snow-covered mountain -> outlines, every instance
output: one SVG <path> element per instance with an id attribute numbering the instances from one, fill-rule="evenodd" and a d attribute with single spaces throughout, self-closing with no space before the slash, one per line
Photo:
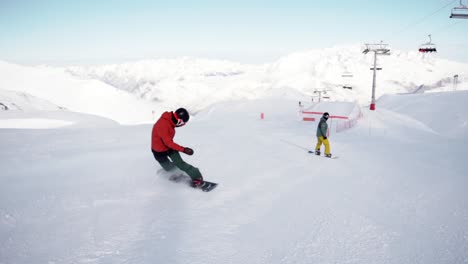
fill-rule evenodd
<path id="1" fill-rule="evenodd" d="M 340 46 L 328 49 L 299 52 L 288 55 L 271 64 L 255 65 L 244 65 L 232 62 L 189 58 L 150 60 L 131 63 L 88 67 L 69 67 L 68 71 L 80 77 L 98 79 L 120 89 L 131 92 L 142 98 L 162 102 L 172 101 L 176 105 L 188 105 L 193 109 L 198 110 L 217 101 L 227 99 L 257 99 L 270 96 L 287 96 L 291 98 L 314 95 L 315 90 L 327 89 L 332 100 L 357 100 L 363 104 L 370 100 L 372 80 L 371 64 L 373 60 L 373 54 L 363 55 L 360 45 L 353 46 Z M 453 75 L 459 75 L 457 89 L 468 89 L 468 65 L 437 58 L 437 55 L 422 55 L 415 52 L 406 52 L 394 51 L 391 56 L 379 56 L 378 63 L 383 69 L 377 76 L 377 96 L 389 93 L 403 93 L 432 90 L 453 90 Z M 351 86 L 352 90 L 342 88 L 346 85 Z"/>
<path id="2" fill-rule="evenodd" d="M 64 108 L 53 104 L 47 101 L 23 92 L 0 90 L 0 110 L 6 111 L 10 110 L 31 111 L 39 111 L 43 110 L 47 111 L 58 110 L 64 110 Z"/>
<path id="3" fill-rule="evenodd" d="M 165 110 L 183 106 L 191 112 L 196 113 L 216 103 L 230 100 L 257 99 L 272 97 L 280 97 L 309 102 L 312 96 L 318 96 L 314 91 L 324 89 L 328 90 L 326 97 L 333 101 L 357 101 L 362 104 L 367 104 L 371 96 L 372 74 L 370 70 L 374 55 L 362 53 L 362 48 L 358 45 L 353 46 L 340 46 L 328 49 L 297 52 L 284 57 L 270 64 L 254 65 L 243 64 L 227 61 L 192 58 L 158 59 L 119 64 L 90 66 L 58 67 L 41 66 L 29 67 L 0 62 L 0 89 L 26 93 L 73 111 L 99 115 L 124 123 L 149 122 Z M 377 74 L 377 97 L 386 94 L 457 90 L 468 90 L 468 65 L 441 59 L 434 54 L 422 55 L 415 52 L 407 52 L 393 51 L 391 56 L 382 56 L 378 58 L 378 65 L 384 69 Z M 458 74 L 458 82 L 455 88 L 453 81 Z M 344 85 L 353 89 L 343 89 Z"/>
<path id="4" fill-rule="evenodd" d="M 71 75 L 62 68 L 44 66 L 28 67 L 2 62 L 0 60 L 0 71 L 1 75 L 0 82 L 0 102 L 4 101 L 13 104 L 22 105 L 22 109 L 29 108 L 41 109 L 42 102 L 46 101 L 53 105 L 56 105 L 72 111 L 96 115 L 115 120 L 121 123 L 136 123 L 151 120 L 153 110 L 158 110 L 158 106 L 144 100 L 136 98 L 133 94 L 128 93 L 97 80 L 82 80 Z M 11 98 L 11 92 L 32 96 L 37 99 L 29 102 L 29 106 L 24 105 L 24 101 L 19 97 Z"/>

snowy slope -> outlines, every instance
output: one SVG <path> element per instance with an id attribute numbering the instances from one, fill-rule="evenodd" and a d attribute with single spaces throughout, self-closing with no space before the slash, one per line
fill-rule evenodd
<path id="1" fill-rule="evenodd" d="M 11 64 L 0 61 L 0 71 L 3 75 L 0 79 L 0 90 L 7 90 L 30 95 L 53 104 L 58 105 L 72 111 L 98 115 L 115 120 L 122 123 L 136 123 L 148 121 L 152 120 L 152 111 L 163 112 L 158 106 L 146 101 L 136 98 L 132 95 L 96 80 L 81 80 L 66 73 L 64 69 L 45 66 L 32 67 L 28 67 Z M 36 107 L 37 101 L 31 102 L 30 108 Z"/>
<path id="2" fill-rule="evenodd" d="M 17 129 L 17 128 L 34 129 L 46 129 L 62 127 L 69 129 L 84 128 L 93 127 L 97 128 L 117 126 L 118 122 L 98 116 L 67 111 L 57 111 L 43 110 L 41 111 L 9 111 L 5 112 L 0 115 L 0 128 Z"/>
<path id="3" fill-rule="evenodd" d="M 398 113 L 406 115 L 420 121 L 425 124 L 436 132 L 445 137 L 453 137 L 467 135 L 468 133 L 467 97 L 468 91 L 431 93 L 420 95 L 407 95 L 403 96 L 387 95 L 380 98 L 378 102 L 383 107 Z"/>
<path id="4" fill-rule="evenodd" d="M 6 111 L 11 110 L 31 111 L 52 110 L 62 110 L 63 108 L 59 106 L 53 104 L 47 101 L 33 96 L 26 93 L 20 92 L 0 90 L 0 110 Z"/>
<path id="5" fill-rule="evenodd" d="M 435 96 L 416 95 L 411 99 L 425 101 L 424 105 L 406 104 L 407 96 L 394 96 L 388 103 L 380 102 L 376 112 L 368 112 L 354 129 L 330 135 L 332 151 L 340 159 L 332 160 L 307 154 L 306 150 L 315 146 L 315 124 L 297 121 L 297 101 L 284 99 L 244 100 L 219 103 L 198 113 L 186 126 L 177 129 L 176 142 L 194 148 L 195 156 L 183 156 L 186 161 L 199 167 L 206 178 L 221 183 L 212 193 L 204 193 L 168 181 L 156 173 L 159 168 L 149 150 L 151 125 L 98 127 L 91 125 L 73 129 L 28 130 L 24 129 L 0 129 L 0 249 L 0 263 L 406 263 L 466 263 L 468 259 L 468 211 L 466 163 L 468 137 L 466 133 L 457 133 L 448 138 L 438 131 L 438 127 L 416 114 L 421 106 L 436 119 L 444 119 L 446 110 Z M 444 94 L 444 101 L 456 105 L 468 99 L 466 92 Z M 468 108 L 464 106 L 456 108 L 460 116 L 468 116 Z M 259 112 L 265 112 L 265 119 L 260 121 Z M 394 108 L 404 104 L 404 112 Z"/>

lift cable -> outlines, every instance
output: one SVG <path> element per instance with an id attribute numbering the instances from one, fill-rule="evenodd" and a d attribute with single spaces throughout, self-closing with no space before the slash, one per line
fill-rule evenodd
<path id="1" fill-rule="evenodd" d="M 446 4 L 440 8 L 419 20 L 410 24 L 400 31 L 394 34 L 393 34 L 392 38 L 393 37 L 397 36 L 403 33 L 409 29 L 420 24 L 429 18 L 446 8 L 458 0 L 452 0 L 452 1 Z"/>

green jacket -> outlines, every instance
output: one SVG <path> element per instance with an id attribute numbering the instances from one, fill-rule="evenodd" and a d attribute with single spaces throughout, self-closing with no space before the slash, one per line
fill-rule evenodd
<path id="1" fill-rule="evenodd" d="M 322 137 L 327 137 L 328 124 L 327 124 L 325 119 L 322 117 L 320 120 L 320 121 L 317 128 L 317 134 L 316 132 L 317 137 L 324 136 Z"/>

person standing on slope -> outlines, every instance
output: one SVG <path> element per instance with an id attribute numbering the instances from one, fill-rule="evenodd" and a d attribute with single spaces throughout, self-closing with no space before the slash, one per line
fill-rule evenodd
<path id="1" fill-rule="evenodd" d="M 329 113 L 325 112 L 322 116 L 318 125 L 317 130 L 316 137 L 317 135 L 317 143 L 315 153 L 316 155 L 320 155 L 320 151 L 322 143 L 325 145 L 325 157 L 327 157 L 331 158 L 330 147 L 330 145 L 327 136 L 328 128 L 328 124 L 326 123 L 329 117 Z"/>
<path id="2" fill-rule="evenodd" d="M 171 171 L 176 167 L 185 172 L 192 180 L 192 186 L 196 187 L 202 185 L 203 179 L 199 169 L 185 162 L 178 152 L 182 152 L 188 155 L 193 155 L 194 153 L 193 149 L 176 144 L 173 140 L 175 133 L 175 128 L 185 125 L 189 120 L 189 114 L 187 110 L 183 108 L 179 108 L 174 112 L 164 112 L 159 119 L 154 125 L 152 131 L 152 141 L 151 146 L 154 157 L 165 171 Z"/>

